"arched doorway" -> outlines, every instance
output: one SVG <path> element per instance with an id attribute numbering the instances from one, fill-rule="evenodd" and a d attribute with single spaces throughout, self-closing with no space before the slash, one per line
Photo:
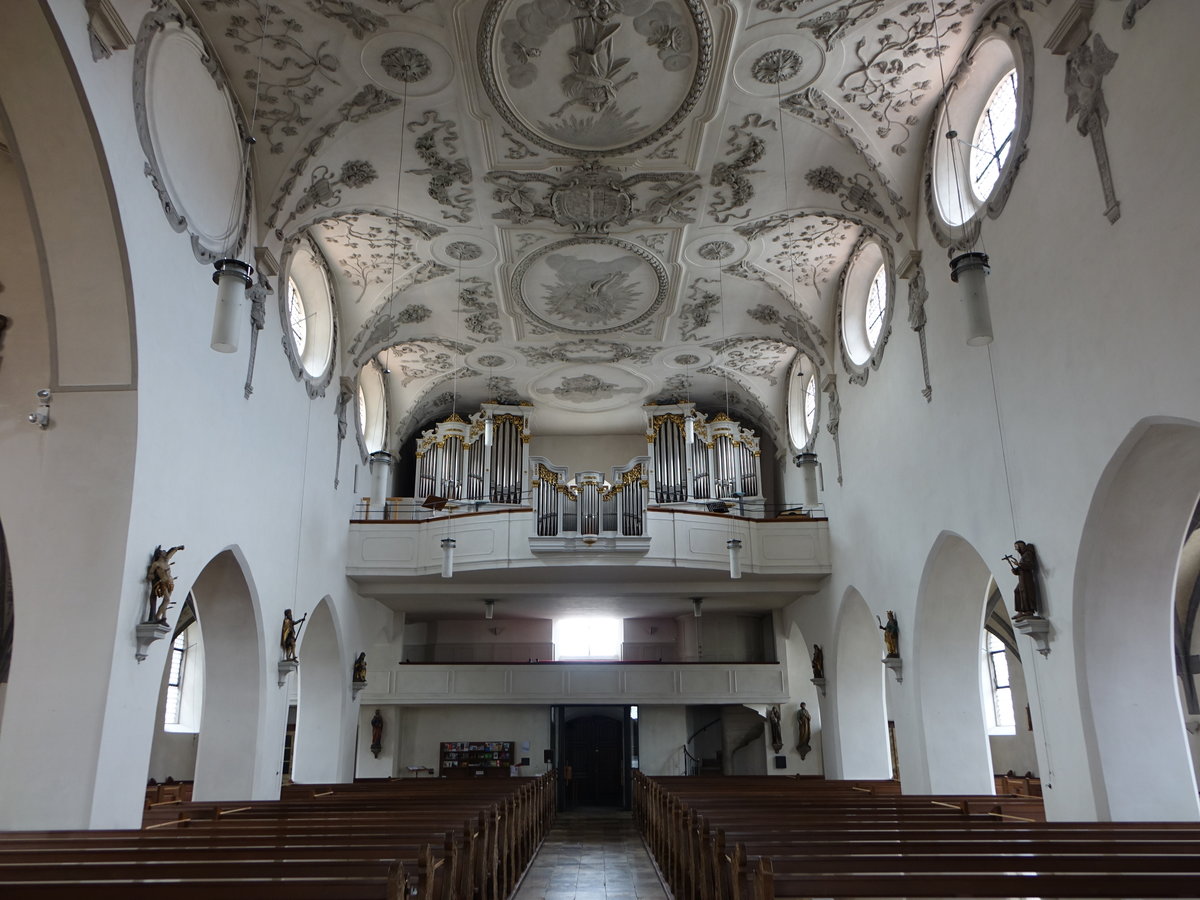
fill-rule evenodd
<path id="1" fill-rule="evenodd" d="M 832 707 L 836 712 L 838 746 L 836 777 L 847 779 L 889 779 L 893 774 L 888 739 L 883 679 L 884 669 L 881 660 L 883 652 L 877 624 L 861 594 L 850 587 L 844 596 L 835 627 L 835 645 L 833 655 Z"/>
<path id="2" fill-rule="evenodd" d="M 995 787 L 980 688 L 980 643 L 991 573 L 978 552 L 962 537 L 945 531 L 936 539 L 925 564 L 916 609 L 913 661 L 924 748 L 924 772 L 914 772 L 908 787 L 919 792 L 983 794 L 994 793 Z"/>
<path id="3" fill-rule="evenodd" d="M 350 665 L 343 659 L 336 625 L 329 598 L 324 598 L 310 615 L 298 649 L 300 659 L 297 719 L 292 771 L 293 781 L 300 783 L 325 783 L 349 780 L 348 753 L 343 752 L 345 730 L 343 721 L 345 706 L 349 693 Z"/>
<path id="4" fill-rule="evenodd" d="M 262 639 L 251 585 L 238 555 L 230 548 L 212 558 L 196 579 L 192 593 L 204 643 L 205 673 L 199 735 L 196 752 L 194 797 L 198 800 L 231 800 L 255 798 L 256 761 L 263 746 L 259 732 L 264 683 Z"/>
<path id="5" fill-rule="evenodd" d="M 1097 485 L 1085 523 L 1077 561 L 1074 590 L 1074 633 L 1080 659 L 1080 690 L 1099 817 L 1115 820 L 1200 820 L 1200 802 L 1178 694 L 1174 647 L 1176 586 L 1181 552 L 1200 493 L 1200 423 L 1180 420 L 1150 419 L 1140 422 L 1114 454 Z"/>

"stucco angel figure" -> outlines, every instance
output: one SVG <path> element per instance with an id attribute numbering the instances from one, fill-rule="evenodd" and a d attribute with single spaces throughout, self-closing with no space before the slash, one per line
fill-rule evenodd
<path id="1" fill-rule="evenodd" d="M 186 548 L 182 545 L 176 546 L 164 551 L 161 545 L 157 545 L 147 571 L 146 580 L 150 586 L 148 623 L 166 623 L 167 613 L 172 604 L 172 595 L 175 585 L 171 565 L 173 555 Z"/>

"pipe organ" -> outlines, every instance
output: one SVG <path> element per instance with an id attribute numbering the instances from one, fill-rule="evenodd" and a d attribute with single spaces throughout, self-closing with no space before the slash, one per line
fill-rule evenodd
<path id="1" fill-rule="evenodd" d="M 420 435 L 416 449 L 416 503 L 439 497 L 462 504 L 516 506 L 531 504 L 534 515 L 533 533 L 540 538 L 574 537 L 590 543 L 592 538 L 639 538 L 645 535 L 645 510 L 649 504 L 708 507 L 731 499 L 743 515 L 761 516 L 765 504 L 761 491 L 760 443 L 755 433 L 719 413 L 710 419 L 689 403 L 645 407 L 647 454 L 612 468 L 609 477 L 597 470 L 572 473 L 544 457 L 529 455 L 529 407 L 486 404 L 466 421 L 455 414 Z"/>
<path id="2" fill-rule="evenodd" d="M 761 510 L 764 501 L 761 490 L 760 442 L 756 434 L 721 413 L 710 419 L 689 403 L 666 406 L 646 406 L 647 439 L 652 467 L 650 482 L 655 504 L 676 504 L 735 499 L 743 510 L 747 505 Z M 689 429 L 695 438 L 690 445 L 687 440 Z"/>
<path id="3" fill-rule="evenodd" d="M 523 503 L 528 467 L 528 408 L 486 404 L 467 421 L 455 414 L 423 433 L 416 444 L 416 497 L 422 500 L 432 496 L 471 503 L 517 505 Z"/>

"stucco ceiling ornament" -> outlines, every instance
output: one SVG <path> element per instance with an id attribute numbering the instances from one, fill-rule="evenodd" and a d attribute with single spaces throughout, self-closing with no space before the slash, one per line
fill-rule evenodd
<path id="1" fill-rule="evenodd" d="M 629 362 L 640 365 L 649 364 L 660 348 L 653 346 L 634 346 L 624 342 L 593 339 L 581 339 L 548 346 L 530 346 L 518 348 L 531 366 L 540 366 L 558 362 L 614 363 L 619 362 Z"/>
<path id="2" fill-rule="evenodd" d="M 786 314 L 768 304 L 760 304 L 747 311 L 747 316 L 762 325 L 777 325 L 786 342 L 797 347 L 812 359 L 817 366 L 821 367 L 825 365 L 825 359 L 820 348 L 826 341 L 807 314 Z"/>
<path id="3" fill-rule="evenodd" d="M 708 209 L 709 214 L 717 223 L 724 224 L 733 219 L 743 219 L 751 215 L 751 209 L 745 208 L 754 196 L 755 190 L 749 176 L 763 173 L 762 169 L 751 168 L 763 159 L 766 153 L 766 141 L 755 132 L 766 129 L 777 131 L 778 127 L 775 119 L 765 119 L 757 112 L 745 116 L 740 124 L 729 126 L 730 134 L 726 141 L 728 161 L 715 163 L 710 180 L 712 187 L 723 188 L 713 193 Z"/>
<path id="4" fill-rule="evenodd" d="M 712 69 L 712 27 L 702 0 L 490 0 L 484 11 L 478 49 L 480 68 L 488 97 L 516 134 L 537 146 L 578 157 L 630 152 L 659 143 L 695 107 Z M 653 92 L 630 87 L 639 81 L 654 84 Z"/>
<path id="5" fill-rule="evenodd" d="M 484 180 L 496 186 L 492 198 L 505 206 L 493 216 L 521 226 L 539 220 L 549 220 L 582 234 L 605 234 L 614 226 L 622 227 L 634 221 L 692 223 L 695 217 L 694 197 L 700 186 L 699 177 L 692 173 L 637 173 L 626 176 L 617 169 L 592 159 L 559 175 L 530 172 L 499 170 L 488 173 Z"/>
<path id="6" fill-rule="evenodd" d="M 511 296 L 517 300 L 528 317 L 551 333 L 557 331 L 576 334 L 605 334 L 621 331 L 636 333 L 663 306 L 669 286 L 666 269 L 656 257 L 634 243 L 607 237 L 579 237 L 559 241 L 540 247 L 522 259 L 510 279 Z"/>
<path id="7" fill-rule="evenodd" d="M 446 246 L 446 253 L 451 259 L 462 262 L 469 261 L 473 261 L 479 258 L 483 255 L 483 248 L 478 244 L 468 241 L 455 241 Z"/>
<path id="8" fill-rule="evenodd" d="M 730 242 L 723 240 L 715 240 L 702 244 L 697 251 L 697 255 L 706 260 L 715 262 L 724 260 L 733 254 L 735 248 Z"/>
<path id="9" fill-rule="evenodd" d="M 806 175 L 805 179 L 810 188 L 820 192 L 832 194 L 838 198 L 843 209 L 851 212 L 855 212 L 870 216 L 896 231 L 896 240 L 903 240 L 903 234 L 897 230 L 895 225 L 873 192 L 870 179 L 864 174 L 843 175 L 833 166 L 826 165 L 812 169 Z"/>
<path id="10" fill-rule="evenodd" d="M 858 134 L 856 124 L 818 88 L 810 87 L 784 97 L 781 103 L 782 109 L 850 144 L 865 163 L 872 177 L 882 190 L 901 222 L 910 216 L 910 211 L 906 206 L 904 199 L 895 188 L 866 140 Z"/>
<path id="11" fill-rule="evenodd" d="M 922 76 L 927 63 L 939 59 L 948 48 L 943 39 L 961 32 L 963 19 L 982 6 L 983 0 L 935 0 L 937 29 L 927 3 L 909 3 L 878 22 L 876 37 L 861 36 L 853 46 L 855 64 L 837 81 L 843 100 L 849 107 L 863 110 L 875 124 L 875 133 L 880 140 L 893 140 L 889 149 L 898 156 L 904 154 L 921 121 L 920 107 L 933 82 Z M 800 22 L 797 27 L 809 31 L 829 49 L 861 21 L 881 10 L 882 0 L 851 0 L 843 6 Z"/>
<path id="12" fill-rule="evenodd" d="M 458 296 L 459 308 L 454 312 L 467 314 L 462 321 L 463 326 L 478 340 L 485 343 L 493 343 L 498 341 L 502 330 L 499 320 L 498 306 L 495 301 L 492 281 L 475 276 L 458 279 Z"/>
<path id="13" fill-rule="evenodd" d="M 684 341 L 701 340 L 700 332 L 711 323 L 713 312 L 721 302 L 721 295 L 711 287 L 718 285 L 718 279 L 698 278 L 690 284 L 687 293 L 687 301 L 680 308 L 679 316 L 680 326 L 680 339 Z"/>
<path id="14" fill-rule="evenodd" d="M 462 223 L 470 221 L 474 211 L 474 203 L 469 186 L 473 178 L 469 164 L 457 156 L 459 137 L 455 121 L 440 118 L 436 110 L 427 110 L 420 120 L 408 122 L 405 128 L 410 132 L 420 131 L 413 146 L 426 168 L 405 170 L 410 174 L 429 177 L 428 195 L 440 205 L 443 218 Z M 462 186 L 462 190 L 451 192 L 455 184 Z"/>
<path id="15" fill-rule="evenodd" d="M 795 51 L 787 48 L 775 48 L 761 55 L 753 64 L 751 70 L 753 77 L 764 84 L 778 85 L 786 82 L 795 77 L 801 70 L 803 61 Z"/>
<path id="16" fill-rule="evenodd" d="M 433 69 L 428 55 L 418 49 L 407 46 L 398 46 L 385 51 L 380 58 L 381 67 L 386 74 L 397 81 L 406 84 L 415 84 L 427 77 Z"/>
<path id="17" fill-rule="evenodd" d="M 266 223 L 268 228 L 274 228 L 283 207 L 297 182 L 326 141 L 334 137 L 342 125 L 360 123 L 402 104 L 402 99 L 384 91 L 374 85 L 366 85 L 348 101 L 338 107 L 337 116 L 319 129 L 315 137 L 309 140 L 303 151 L 289 168 L 287 176 L 277 192 L 269 207 L 271 211 Z M 276 229 L 276 237 L 281 240 L 284 236 L 281 229 Z"/>
<path id="18" fill-rule="evenodd" d="M 312 119 L 306 112 L 323 94 L 327 87 L 339 87 L 341 82 L 337 76 L 342 64 L 336 55 L 327 51 L 328 40 L 318 44 L 304 40 L 303 29 L 297 19 L 286 15 L 269 0 L 244 0 L 253 11 L 252 15 L 235 14 L 229 17 L 224 36 L 233 41 L 235 51 L 246 54 L 265 54 L 261 76 L 256 67 L 245 72 L 246 83 L 256 92 L 258 132 L 267 139 L 271 154 L 283 154 L 287 140 L 296 138 Z M 214 11 L 216 3 L 207 0 L 201 5 Z"/>

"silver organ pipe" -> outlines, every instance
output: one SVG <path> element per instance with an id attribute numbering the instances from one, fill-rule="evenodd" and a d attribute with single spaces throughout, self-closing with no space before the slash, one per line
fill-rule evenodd
<path id="1" fill-rule="evenodd" d="M 710 483 L 709 464 L 710 449 L 705 441 L 697 439 L 691 447 L 692 457 L 693 483 L 693 498 L 699 500 L 709 499 L 712 495 Z"/>
<path id="2" fill-rule="evenodd" d="M 686 454 L 687 446 L 684 434 L 682 418 L 676 415 L 654 417 L 655 498 L 657 503 L 671 503 L 687 501 L 687 463 Z"/>

